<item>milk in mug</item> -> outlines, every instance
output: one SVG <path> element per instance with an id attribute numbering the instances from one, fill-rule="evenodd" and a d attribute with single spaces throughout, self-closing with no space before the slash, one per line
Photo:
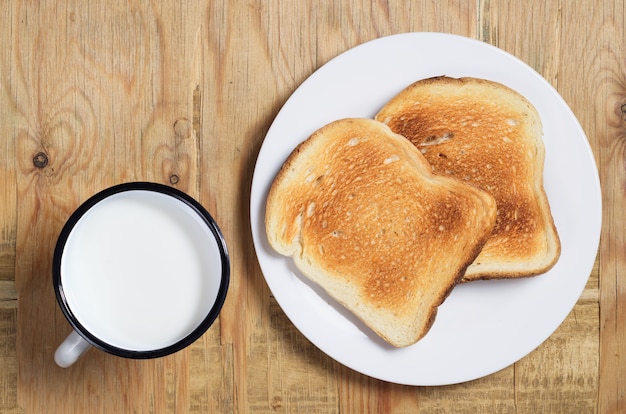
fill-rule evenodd
<path id="1" fill-rule="evenodd" d="M 211 310 L 219 291 L 222 270 L 220 252 L 216 239 L 202 219 L 190 206 L 171 196 L 154 191 L 134 190 L 114 194 L 97 203 L 82 216 L 68 236 L 61 261 L 61 286 L 68 305 L 78 322 L 99 339 L 118 348 L 135 351 L 155 350 L 169 346 L 188 336 L 203 320 Z"/>

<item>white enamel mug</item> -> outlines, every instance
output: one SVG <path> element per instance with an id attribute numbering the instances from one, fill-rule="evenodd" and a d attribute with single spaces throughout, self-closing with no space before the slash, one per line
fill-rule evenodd
<path id="1" fill-rule="evenodd" d="M 58 303 L 73 330 L 55 352 L 55 362 L 62 367 L 69 367 L 86 351 L 93 347 L 120 357 L 141 359 L 161 357 L 179 351 L 197 340 L 215 321 L 225 300 L 230 278 L 230 264 L 226 243 L 215 221 L 198 202 L 183 192 L 161 184 L 142 182 L 132 182 L 111 187 L 91 197 L 73 213 L 60 233 L 53 258 L 53 282 Z"/>

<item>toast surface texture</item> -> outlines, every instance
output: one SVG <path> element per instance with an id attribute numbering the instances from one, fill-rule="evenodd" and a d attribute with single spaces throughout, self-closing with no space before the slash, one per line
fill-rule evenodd
<path id="1" fill-rule="evenodd" d="M 560 242 L 543 185 L 544 149 L 540 116 L 530 102 L 517 92 L 496 82 L 473 78 L 436 77 L 415 82 L 402 91 L 386 104 L 375 118 L 388 125 L 393 131 L 406 137 L 418 148 L 432 166 L 434 172 L 454 177 L 461 181 L 470 183 L 492 194 L 496 200 L 498 211 L 493 233 L 474 262 L 468 267 L 463 280 L 525 277 L 544 273 L 556 263 L 560 254 Z"/>
<path id="2" fill-rule="evenodd" d="M 314 133 L 291 153 L 276 176 L 268 193 L 265 219 L 267 236 L 271 246 L 280 254 L 293 257 L 296 267 L 309 279 L 317 284 L 386 341 L 397 347 L 407 346 L 416 342 L 426 334 L 434 320 L 437 309 L 463 275 L 465 268 L 475 259 L 495 224 L 496 204 L 491 194 L 451 178 L 433 175 L 430 166 L 414 145 L 403 137 L 393 133 L 385 124 L 369 119 L 343 119 L 328 124 Z"/>

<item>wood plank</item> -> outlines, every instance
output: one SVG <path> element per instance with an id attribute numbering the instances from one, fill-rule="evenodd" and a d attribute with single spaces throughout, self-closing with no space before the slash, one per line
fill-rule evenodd
<path id="1" fill-rule="evenodd" d="M 17 294 L 15 286 L 15 274 L 17 223 L 17 198 L 16 167 L 15 163 L 16 155 L 16 143 L 14 139 L 3 137 L 13 137 L 15 133 L 15 125 L 8 121 L 13 119 L 13 115 L 16 111 L 16 103 L 7 86 L 10 78 L 5 69 L 10 65 L 12 48 L 4 46 L 0 51 L 0 126 L 0 175 L 0 412 L 7 413 L 16 413 L 20 411 L 17 402 L 17 369 L 16 346 L 17 316 Z M 6 30 L 6 26 L 11 22 L 14 11 L 13 5 L 3 7 L 0 11 L 0 37 L 3 45 L 11 45 L 12 34 Z"/>
<path id="2" fill-rule="evenodd" d="M 595 4 L 547 2 L 533 5 L 530 12 L 526 12 L 527 5 L 519 3 L 512 5 L 506 2 L 491 3 L 490 12 L 497 14 L 497 28 L 488 30 L 490 41 L 524 60 L 547 79 L 561 94 L 585 127 L 590 127 L 588 108 L 595 106 L 590 94 L 580 93 L 580 88 L 594 83 L 593 78 L 599 68 L 581 68 L 580 64 L 598 63 L 598 59 L 581 59 L 580 37 L 565 34 L 575 32 L 574 27 L 585 33 L 598 33 L 591 27 L 581 28 L 599 20 L 582 12 L 593 13 L 600 8 Z M 597 395 L 593 390 L 597 389 L 600 369 L 595 358 L 581 358 L 580 355 L 597 355 L 600 331 L 594 326 L 598 316 L 598 270 L 596 266 L 579 302 L 568 318 L 555 334 L 539 349 L 516 365 L 516 406 L 523 412 L 595 412 Z M 592 148 L 597 149 L 595 136 L 589 136 Z M 526 29 L 520 38 L 518 31 L 521 23 Z M 566 371 L 571 366 L 577 367 L 572 371 Z M 527 48 L 533 44 L 538 48 Z M 590 389 L 587 394 L 582 389 Z"/>
<path id="3" fill-rule="evenodd" d="M 600 330 L 601 334 L 600 357 L 599 412 L 626 412 L 626 357 L 624 353 L 626 346 L 626 281 L 624 274 L 626 267 L 626 215 L 623 207 L 626 202 L 626 175 L 623 162 L 626 157 L 626 71 L 624 64 L 626 53 L 622 46 L 626 40 L 626 32 L 623 27 L 626 22 L 626 11 L 622 2 L 608 2 L 597 17 L 603 28 L 596 33 L 600 46 L 590 58 L 600 59 L 591 69 L 596 72 L 593 81 L 595 115 L 594 132 L 599 150 L 598 156 L 601 166 L 600 175 L 603 186 L 603 213 L 604 219 L 600 258 Z"/>
<path id="4" fill-rule="evenodd" d="M 17 204 L 16 167 L 15 163 L 16 147 L 14 139 L 0 139 L 0 188 L 0 281 L 14 281 L 15 265 L 15 245 L 17 226 Z M 0 120 L 11 120 L 16 110 L 16 103 L 8 87 L 7 82 L 10 77 L 3 69 L 9 67 L 11 47 L 3 47 L 0 51 L 0 104 Z M 4 27 L 11 22 L 13 7 L 5 7 L 0 14 L 0 24 Z M 15 126 L 5 121 L 0 126 L 0 131 L 3 137 L 11 137 L 15 135 Z M 5 31 L 0 33 L 0 39 L 6 39 L 10 43 L 11 35 Z"/>
<path id="5" fill-rule="evenodd" d="M 10 88 L 21 111 L 15 117 L 19 169 L 17 177 L 20 203 L 18 221 L 16 281 L 19 298 L 17 348 L 19 364 L 18 403 L 27 412 L 118 412 L 139 411 L 151 406 L 154 411 L 185 411 L 191 405 L 189 393 L 189 351 L 155 361 L 122 360 L 93 350 L 70 370 L 62 370 L 54 365 L 51 353 L 69 331 L 69 326 L 58 310 L 49 283 L 52 250 L 62 224 L 77 205 L 93 193 L 115 183 L 132 180 L 148 180 L 173 184 L 198 197 L 198 141 L 191 129 L 193 90 L 189 81 L 197 71 L 187 63 L 193 59 L 196 30 L 184 30 L 183 25 L 199 28 L 202 15 L 197 3 L 166 4 L 161 10 L 135 4 L 125 5 L 41 2 L 16 4 L 12 25 L 16 30 L 10 69 L 14 74 Z M 48 164 L 42 168 L 33 168 L 32 157 L 37 151 L 47 154 Z"/>

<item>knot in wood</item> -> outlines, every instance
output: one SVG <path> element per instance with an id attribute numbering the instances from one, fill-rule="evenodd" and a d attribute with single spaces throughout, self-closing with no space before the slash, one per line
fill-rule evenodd
<path id="1" fill-rule="evenodd" d="M 169 179 L 170 183 L 174 185 L 178 183 L 179 181 L 179 176 L 175 174 L 172 174 Z"/>
<path id="2" fill-rule="evenodd" d="M 191 137 L 191 133 L 192 127 L 191 123 L 188 119 L 184 118 L 180 118 L 174 122 L 173 126 L 175 135 L 178 140 L 186 139 Z"/>
<path id="3" fill-rule="evenodd" d="M 33 165 L 37 168 L 43 168 L 47 166 L 49 161 L 47 155 L 43 152 L 38 152 L 33 158 Z"/>

